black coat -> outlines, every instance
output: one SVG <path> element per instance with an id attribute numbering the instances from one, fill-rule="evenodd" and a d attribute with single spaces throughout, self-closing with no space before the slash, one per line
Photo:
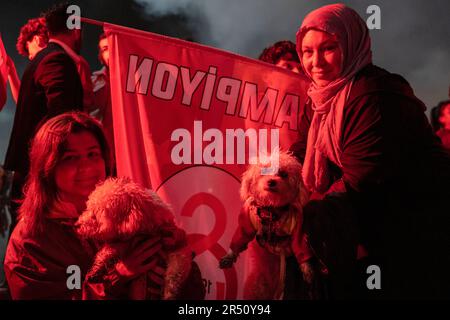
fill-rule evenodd
<path id="1" fill-rule="evenodd" d="M 29 169 L 29 160 L 28 151 L 31 140 L 40 125 L 53 116 L 72 110 L 82 110 L 83 93 L 80 78 L 75 63 L 65 51 L 57 44 L 49 43 L 47 47 L 38 53 L 28 66 L 23 74 L 12 131 L 7 151 L 4 166 L 7 170 L 17 171 L 21 186 Z"/>
<path id="2" fill-rule="evenodd" d="M 426 107 L 414 95 L 410 85 L 402 78 L 370 64 L 357 74 L 344 111 L 342 139 L 342 169 L 331 163 L 335 184 L 329 188 L 335 190 L 322 200 L 310 201 L 305 208 L 304 228 L 316 253 L 329 269 L 331 284 L 331 297 L 338 298 L 356 297 L 358 288 L 372 295 L 373 291 L 369 293 L 365 281 L 370 276 L 364 273 L 361 278 L 357 278 L 356 245 L 361 243 L 368 251 L 370 264 L 377 264 L 381 270 L 381 290 L 376 292 L 376 296 L 383 298 L 421 298 L 450 297 L 450 162 L 450 155 L 446 152 L 433 132 L 424 113 Z M 291 148 L 302 163 L 305 155 L 308 129 L 313 114 L 311 104 L 307 104 L 300 125 L 299 139 Z"/>

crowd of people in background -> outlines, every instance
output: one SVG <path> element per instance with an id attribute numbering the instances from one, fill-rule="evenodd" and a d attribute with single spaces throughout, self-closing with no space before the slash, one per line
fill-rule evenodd
<path id="1" fill-rule="evenodd" d="M 343 5 L 329 5 L 311 12 L 304 20 L 297 34 L 297 44 L 284 39 L 263 50 L 260 60 L 304 75 L 310 79 L 309 99 L 301 119 L 298 141 L 290 148 L 303 167 L 303 179 L 313 199 L 304 208 L 304 228 L 316 257 L 327 266 L 328 298 L 372 297 L 377 298 L 450 298 L 450 276 L 445 268 L 450 267 L 448 203 L 450 174 L 450 100 L 443 101 L 432 111 L 431 126 L 425 115 L 426 106 L 416 97 L 406 80 L 372 64 L 370 36 L 366 24 L 355 11 Z M 1 204 L 2 208 L 8 206 L 12 215 L 11 238 L 6 255 L 5 268 L 11 296 L 15 299 L 52 298 L 82 299 L 81 295 L 74 295 L 67 291 L 65 265 L 79 264 L 87 271 L 93 255 L 91 245 L 78 239 L 73 230 L 75 220 L 83 210 L 88 196 L 98 182 L 115 175 L 114 140 L 110 87 L 108 38 L 102 33 L 98 43 L 98 57 L 103 68 L 92 73 L 88 63 L 81 55 L 81 29 L 67 29 L 67 5 L 58 5 L 46 12 L 42 17 L 31 19 L 21 28 L 17 43 L 17 51 L 30 60 L 20 81 L 12 60 L 8 59 L 10 87 L 16 106 L 13 126 L 4 163 L 0 170 L 0 190 L 12 200 Z M 154 268 L 153 286 L 160 284 L 163 271 L 156 269 L 154 262 L 160 245 L 151 238 L 113 268 L 107 282 L 99 284 L 85 283 L 82 290 L 100 292 L 97 297 L 117 298 L 129 279 Z M 386 286 L 380 296 L 361 287 L 362 278 L 367 266 L 373 264 L 381 265 L 385 271 Z M 6 182 L 7 172 L 15 172 L 11 187 Z"/>

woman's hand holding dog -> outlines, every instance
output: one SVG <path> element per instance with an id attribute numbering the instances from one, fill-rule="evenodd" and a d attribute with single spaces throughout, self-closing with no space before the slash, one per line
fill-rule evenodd
<path id="1" fill-rule="evenodd" d="M 139 276 L 142 274 L 154 269 L 155 270 L 160 257 L 158 254 L 161 248 L 160 238 L 153 238 L 149 240 L 138 245 L 135 249 L 130 252 L 130 254 L 121 261 L 116 264 L 116 270 L 120 276 L 127 280 L 130 280 Z"/>

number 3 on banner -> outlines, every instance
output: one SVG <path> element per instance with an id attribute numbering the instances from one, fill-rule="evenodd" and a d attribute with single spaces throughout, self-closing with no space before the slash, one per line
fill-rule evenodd
<path id="1" fill-rule="evenodd" d="M 201 205 L 205 205 L 211 208 L 215 216 L 215 224 L 212 230 L 208 235 L 200 234 L 192 234 L 188 235 L 188 241 L 197 255 L 199 255 L 206 251 L 211 252 L 218 262 L 222 256 L 226 254 L 226 251 L 218 242 L 223 235 L 225 231 L 227 217 L 225 208 L 218 198 L 213 195 L 208 193 L 201 192 L 194 195 L 187 200 L 181 212 L 181 216 L 192 217 L 196 209 Z M 223 291 L 223 287 L 217 282 L 217 295 L 216 299 L 236 299 L 237 295 L 237 275 L 234 267 L 229 269 L 225 269 L 224 272 L 226 283 L 226 295 Z"/>

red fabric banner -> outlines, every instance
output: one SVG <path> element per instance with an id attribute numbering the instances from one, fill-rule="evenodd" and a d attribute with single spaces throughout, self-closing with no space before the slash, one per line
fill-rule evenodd
<path id="1" fill-rule="evenodd" d="M 187 231 L 190 243 L 197 255 L 196 260 L 199 264 L 207 291 L 207 299 L 238 299 L 242 297 L 243 281 L 249 262 L 244 251 L 233 268 L 225 270 L 218 269 L 218 261 L 228 250 L 242 203 L 239 197 L 240 178 L 251 158 L 272 150 L 278 146 L 285 151 L 295 141 L 300 114 L 306 99 L 307 80 L 299 75 L 265 63 L 206 46 L 137 30 L 106 24 L 104 28 L 109 40 L 111 85 L 115 142 L 118 176 L 128 176 L 147 187 L 152 187 L 164 200 L 172 205 L 179 225 Z"/>

